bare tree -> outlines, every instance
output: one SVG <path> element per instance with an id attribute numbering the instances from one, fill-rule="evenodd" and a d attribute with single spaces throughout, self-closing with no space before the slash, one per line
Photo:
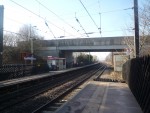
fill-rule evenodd
<path id="1" fill-rule="evenodd" d="M 145 2 L 144 2 L 142 7 L 140 9 L 140 33 L 141 37 L 140 44 L 140 54 L 141 56 L 150 54 L 150 47 L 148 45 L 150 42 L 150 38 L 149 40 L 150 36 L 150 2 L 149 0 L 145 0 Z"/>
<path id="2" fill-rule="evenodd" d="M 148 0 L 144 0 L 142 5 L 143 6 L 139 7 L 139 20 L 140 36 L 140 56 L 149 55 L 150 53 L 150 46 L 149 48 L 150 40 L 150 1 Z M 125 41 L 128 46 L 128 52 L 129 50 L 132 55 L 134 52 L 134 38 L 132 37 L 125 37 Z"/>
<path id="3" fill-rule="evenodd" d="M 6 64 L 11 63 L 13 63 L 17 61 L 18 61 L 18 57 L 17 50 L 18 52 L 17 44 L 17 40 L 18 38 L 15 34 L 11 33 L 6 33 L 5 35 L 4 33 L 3 43 L 4 47 L 3 48 L 3 62 L 4 64 L 8 63 Z"/>
<path id="4" fill-rule="evenodd" d="M 108 54 L 105 59 L 106 62 L 112 65 L 112 52 Z"/>
<path id="5" fill-rule="evenodd" d="M 25 25 L 21 27 L 18 33 L 10 32 L 6 31 L 8 32 L 4 33 L 4 38 L 3 43 L 4 47 L 3 52 L 3 62 L 4 64 L 13 63 L 21 63 L 24 61 L 22 60 L 21 59 L 21 53 L 25 52 L 30 53 L 31 51 L 31 39 L 33 40 L 34 49 L 35 48 L 40 46 L 39 41 L 34 41 L 35 40 L 41 40 L 42 38 L 43 37 L 39 36 L 35 29 L 29 25 Z"/>
<path id="6" fill-rule="evenodd" d="M 38 33 L 35 26 L 29 25 L 25 25 L 21 27 L 19 31 L 19 34 L 21 34 L 20 41 L 18 46 L 20 47 L 22 52 L 31 52 L 31 42 L 32 44 L 31 39 L 33 42 L 34 48 L 41 46 L 40 45 L 39 41 L 37 41 L 43 39 Z"/>

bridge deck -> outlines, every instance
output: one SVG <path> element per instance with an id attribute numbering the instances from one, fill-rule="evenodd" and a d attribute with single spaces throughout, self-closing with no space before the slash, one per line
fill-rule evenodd
<path id="1" fill-rule="evenodd" d="M 142 113 L 142 111 L 134 97 L 131 92 L 126 83 L 118 83 L 102 82 L 98 82 L 92 81 L 82 90 L 73 98 L 69 101 L 66 104 L 56 111 L 56 113 Z"/>

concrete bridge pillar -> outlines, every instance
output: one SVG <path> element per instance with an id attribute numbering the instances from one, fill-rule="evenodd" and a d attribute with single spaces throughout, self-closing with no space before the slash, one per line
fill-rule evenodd
<path id="1" fill-rule="evenodd" d="M 65 58 L 66 58 L 66 67 L 69 68 L 73 67 L 73 63 L 74 59 L 73 56 L 73 52 L 69 51 L 61 51 L 60 53 L 60 57 Z"/>

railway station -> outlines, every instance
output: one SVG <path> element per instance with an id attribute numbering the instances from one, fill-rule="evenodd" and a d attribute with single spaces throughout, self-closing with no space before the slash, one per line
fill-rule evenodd
<path id="1" fill-rule="evenodd" d="M 69 69 L 62 71 L 53 71 L 50 73 L 43 74 L 20 78 L 2 81 L 0 82 L 1 96 L 1 103 L 6 103 L 0 107 L 1 110 L 4 110 L 4 112 L 7 112 L 7 106 L 11 106 L 11 105 L 19 103 L 21 100 L 17 99 L 16 101 L 11 100 L 11 98 L 19 97 L 21 97 L 23 92 L 26 96 L 23 98 L 28 98 L 33 95 L 36 95 L 28 92 L 32 90 L 32 91 L 37 90 L 36 93 L 40 93 L 42 91 L 36 88 L 37 87 L 42 87 L 35 84 L 40 84 L 43 86 L 50 84 L 52 87 L 55 82 L 56 85 L 55 77 L 61 79 L 58 81 L 58 85 L 59 84 L 64 81 L 64 76 L 66 79 L 68 75 L 71 74 L 71 80 L 73 75 L 74 76 L 76 77 L 80 75 L 81 77 L 80 77 L 75 81 L 71 84 L 68 86 L 72 86 L 72 87 L 66 90 L 66 92 L 62 93 L 56 90 L 57 94 L 52 98 L 47 95 L 49 97 L 45 97 L 45 98 L 50 98 L 50 100 L 52 100 L 47 103 L 42 107 L 38 106 L 36 110 L 32 105 L 32 107 L 30 106 L 31 111 L 27 110 L 30 112 L 37 113 L 50 113 L 55 111 L 55 113 L 67 113 L 65 112 L 73 113 L 77 113 L 75 112 L 82 113 L 90 112 L 97 113 L 101 113 L 120 112 L 125 113 L 123 112 L 131 113 L 135 112 L 138 113 L 142 113 L 142 111 L 137 101 L 131 92 L 131 91 L 127 85 L 127 84 L 120 80 L 116 81 L 112 79 L 110 79 L 110 75 L 108 75 L 107 71 L 112 70 L 110 69 L 104 65 L 97 63 L 99 64 L 94 64 L 87 66 Z M 66 95 L 74 89 L 78 88 L 76 87 L 83 87 L 71 97 L 68 99 L 63 99 L 65 94 Z M 12 112 L 16 111 L 16 109 L 20 109 L 17 111 L 22 111 L 27 112 L 26 109 L 28 106 L 23 106 L 25 107 L 21 109 L 13 107 L 13 108 L 9 110 Z M 88 76 L 87 74 L 82 77 L 81 75 L 80 73 L 85 73 L 85 70 L 88 71 Z M 63 100 L 65 100 L 66 104 L 60 104 Z M 22 93 L 21 89 L 25 89 L 28 91 L 27 92 L 23 91 Z M 65 91 L 65 90 L 68 85 L 66 84 L 64 88 L 66 88 L 65 89 L 61 89 Z M 55 96 L 57 97 L 57 95 L 61 96 L 53 100 Z M 87 80 L 88 78 L 88 81 L 83 84 L 83 81 Z M 30 87 L 34 82 L 35 86 Z M 78 84 L 81 84 L 82 82 L 83 86 L 79 86 Z M 44 97 L 39 97 L 43 101 Z M 8 100 L 9 98 L 9 103 L 5 100 Z M 13 96 L 11 92 L 15 94 Z M 39 104 L 35 106 L 37 106 L 41 103 L 39 101 Z M 59 103 L 60 107 L 57 104 Z M 28 86 L 30 89 L 29 91 Z M 79 83 L 77 83 L 78 80 Z M 21 103 L 20 106 L 22 106 Z M 72 74 L 74 73 L 75 75 Z"/>
<path id="2" fill-rule="evenodd" d="M 90 0 L 76 0 L 67 2 L 58 0 L 52 1 L 33 0 L 27 1 L 10 0 L 8 1 L 3 0 L 0 4 L 0 113 L 150 113 L 150 57 L 149 22 L 150 20 L 148 10 L 150 8 L 149 1 L 143 0 L 141 4 L 141 0 L 124 1 L 120 0 L 112 1 Z M 128 34 L 123 36 L 119 28 L 123 26 L 125 19 L 132 26 L 122 30 Z M 131 15 L 135 18 L 132 23 L 127 15 Z"/>

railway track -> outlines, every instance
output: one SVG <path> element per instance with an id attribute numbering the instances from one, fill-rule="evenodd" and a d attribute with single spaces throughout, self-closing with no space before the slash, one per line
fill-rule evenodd
<path id="1" fill-rule="evenodd" d="M 101 75 L 106 68 L 106 66 L 101 66 L 94 71 L 93 70 L 90 72 L 89 72 L 83 76 L 83 79 L 80 79 L 80 77 L 77 83 L 76 81 L 76 84 L 72 87 L 69 88 L 69 90 L 67 90 L 63 93 L 61 94 L 60 92 L 60 95 L 47 103 L 34 111 L 31 113 L 45 113 L 49 112 L 47 113 L 52 113 L 56 110 L 64 103 L 73 96 L 75 95 L 73 94 L 75 94 L 81 90 L 82 89 L 77 86 L 79 86 L 85 82 L 87 80 L 94 75 L 94 76 L 98 77 L 96 76 L 101 76 Z M 93 78 L 92 79 L 93 81 Z"/>
<path id="2" fill-rule="evenodd" d="M 73 89 L 82 83 L 87 79 L 97 72 L 101 67 L 101 65 L 94 65 L 96 66 L 92 66 L 87 69 L 83 69 L 79 71 L 76 71 L 76 73 L 67 73 L 66 75 L 54 77 L 46 82 L 36 85 L 22 89 L 20 89 L 20 91 L 9 93 L 11 94 L 7 95 L 9 94 L 1 96 L 0 105 L 0 111 L 3 113 L 38 113 L 40 109 L 41 110 L 45 108 L 45 107 L 54 102 L 60 98 L 65 95 Z M 3 96 L 3 100 L 2 98 Z M 98 69 L 95 69 L 96 68 Z"/>

